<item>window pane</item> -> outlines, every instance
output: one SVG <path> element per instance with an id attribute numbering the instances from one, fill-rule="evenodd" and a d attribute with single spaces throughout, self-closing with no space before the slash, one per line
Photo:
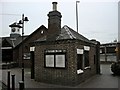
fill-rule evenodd
<path id="1" fill-rule="evenodd" d="M 83 55 L 81 54 L 77 54 L 77 70 L 82 69 L 83 63 Z"/>
<path id="2" fill-rule="evenodd" d="M 54 67 L 54 55 L 46 55 L 46 67 Z"/>
<path id="3" fill-rule="evenodd" d="M 56 67 L 65 67 L 65 55 L 56 55 Z"/>
<path id="4" fill-rule="evenodd" d="M 89 52 L 88 51 L 84 51 L 84 55 L 85 63 L 85 67 L 89 66 Z"/>

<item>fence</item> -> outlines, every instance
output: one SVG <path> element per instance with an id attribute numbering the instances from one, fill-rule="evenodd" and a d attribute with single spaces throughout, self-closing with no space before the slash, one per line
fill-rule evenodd
<path id="1" fill-rule="evenodd" d="M 117 60 L 117 58 L 115 54 L 105 54 L 107 55 L 103 54 L 100 54 L 100 61 L 103 62 L 116 62 Z"/>

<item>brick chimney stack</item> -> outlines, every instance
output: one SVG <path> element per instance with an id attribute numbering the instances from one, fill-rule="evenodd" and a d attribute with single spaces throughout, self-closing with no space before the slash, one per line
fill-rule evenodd
<path id="1" fill-rule="evenodd" d="M 52 41 L 54 37 L 54 40 L 56 36 L 60 34 L 61 28 L 61 17 L 62 17 L 61 13 L 57 11 L 57 2 L 52 2 L 53 6 L 53 11 L 49 12 L 48 17 L 48 35 L 47 39 L 50 40 L 52 39 Z"/>

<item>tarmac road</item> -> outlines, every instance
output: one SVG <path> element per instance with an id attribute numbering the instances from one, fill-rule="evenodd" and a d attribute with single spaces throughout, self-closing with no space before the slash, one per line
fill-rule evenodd
<path id="1" fill-rule="evenodd" d="M 77 86 L 73 87 L 66 86 L 62 86 L 56 85 L 48 84 L 37 82 L 32 79 L 30 79 L 30 69 L 25 69 L 25 87 L 28 88 L 118 88 L 118 78 L 120 81 L 120 77 L 116 76 L 113 75 L 110 69 L 110 64 L 102 64 L 101 67 L 101 75 L 96 75 L 87 80 L 81 84 Z M 11 74 L 15 74 L 16 83 L 15 87 L 18 88 L 19 86 L 19 82 L 21 79 L 21 69 L 19 68 L 12 68 L 14 69 L 9 69 L 11 70 Z M 7 71 L 9 70 L 5 69 L 3 70 L 2 71 L 2 80 L 6 85 L 7 77 Z"/>
<path id="2" fill-rule="evenodd" d="M 102 64 L 101 67 L 101 75 L 97 75 L 92 77 L 88 80 L 77 86 L 77 87 L 86 88 L 118 88 L 118 79 L 120 79 L 120 77 L 118 76 L 114 76 L 112 72 L 111 73 L 110 64 Z"/>

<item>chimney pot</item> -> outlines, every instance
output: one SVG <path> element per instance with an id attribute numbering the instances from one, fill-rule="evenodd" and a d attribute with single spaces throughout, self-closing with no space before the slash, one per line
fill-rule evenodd
<path id="1" fill-rule="evenodd" d="M 57 11 L 57 2 L 52 2 L 53 6 L 53 11 Z"/>

